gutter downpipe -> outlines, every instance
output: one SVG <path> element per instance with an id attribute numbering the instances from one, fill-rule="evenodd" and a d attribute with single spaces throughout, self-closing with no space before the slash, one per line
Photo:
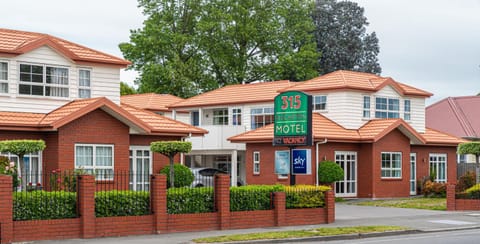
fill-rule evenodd
<path id="1" fill-rule="evenodd" d="M 319 183 L 318 171 L 319 163 L 319 145 L 322 144 L 326 144 L 328 140 L 327 139 L 326 137 L 324 140 L 325 141 L 317 142 L 316 145 L 316 158 L 315 156 L 316 160 L 316 184 L 318 187 Z"/>

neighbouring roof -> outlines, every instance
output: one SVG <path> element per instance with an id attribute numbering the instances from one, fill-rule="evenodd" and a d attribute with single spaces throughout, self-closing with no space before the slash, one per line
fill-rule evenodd
<path id="1" fill-rule="evenodd" d="M 431 105 L 426 108 L 426 125 L 431 128 L 451 134 L 460 137 L 470 139 L 480 139 L 480 96 L 462 96 L 460 97 L 448 97 Z"/>
<path id="2" fill-rule="evenodd" d="M 297 90 L 307 92 L 328 90 L 345 89 L 368 91 L 375 92 L 380 90 L 384 87 L 388 85 L 394 88 L 399 94 L 404 95 L 426 97 L 432 96 L 433 94 L 423 90 L 412 87 L 396 81 L 389 77 L 383 77 L 373 74 L 353 71 L 339 70 L 297 84 L 282 90 L 282 91 Z"/>
<path id="3" fill-rule="evenodd" d="M 279 90 L 289 87 L 297 82 L 291 82 L 287 80 L 278 81 L 255 83 L 245 84 L 229 85 L 186 99 L 169 107 L 174 108 L 181 108 L 205 106 L 211 106 L 231 104 L 243 104 L 250 103 L 273 102 L 275 96 L 279 94 Z"/>
<path id="4" fill-rule="evenodd" d="M 75 62 L 85 62 L 107 64 L 118 65 L 125 67 L 131 63 L 129 61 L 98 51 L 94 50 L 72 42 L 67 41 L 63 39 L 46 34 L 40 33 L 22 31 L 0 28 L 0 54 L 4 54 L 16 56 L 26 53 L 45 45 L 55 50 Z"/>
<path id="5" fill-rule="evenodd" d="M 99 98 L 83 99 L 75 100 L 47 114 L 43 114 L 16 112 L 0 112 L 0 117 L 4 117 L 5 119 L 0 120 L 0 129 L 9 130 L 53 131 L 97 109 L 101 109 L 141 134 L 150 134 L 173 135 L 183 136 L 192 135 L 202 135 L 207 133 L 206 130 L 173 120 L 157 114 L 126 105 L 119 106 L 104 97 Z"/>
<path id="6" fill-rule="evenodd" d="M 186 100 L 184 99 L 173 95 L 167 94 L 146 93 L 142 94 L 125 95 L 121 96 L 121 104 L 125 104 L 141 109 L 145 109 L 155 111 L 170 111 L 168 107 L 169 105 L 180 102 Z"/>
<path id="7" fill-rule="evenodd" d="M 322 141 L 326 138 L 328 141 L 357 143 L 364 142 L 376 142 L 395 129 L 399 130 L 412 141 L 413 144 L 424 144 L 455 145 L 463 141 L 459 138 L 429 129 L 427 129 L 425 133 L 421 134 L 416 131 L 407 123 L 401 119 L 377 119 L 369 121 L 363 126 L 357 130 L 347 129 L 339 125 L 321 114 L 315 113 L 312 116 L 312 130 L 314 141 Z M 266 142 L 272 142 L 274 125 L 272 124 L 228 138 L 232 142 L 249 142 L 253 143 Z"/>

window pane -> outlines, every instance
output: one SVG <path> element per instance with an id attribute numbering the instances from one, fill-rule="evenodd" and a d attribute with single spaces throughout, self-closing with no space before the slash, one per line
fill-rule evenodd
<path id="1" fill-rule="evenodd" d="M 90 71 L 88 70 L 80 70 L 79 73 L 79 86 L 88 87 L 90 87 Z"/>
<path id="2" fill-rule="evenodd" d="M 41 95 L 39 96 L 43 95 L 43 86 L 31 86 L 31 94 L 34 95 Z"/>
<path id="3" fill-rule="evenodd" d="M 3 93 L 8 93 L 8 83 L 0 83 L 0 92 Z"/>
<path id="4" fill-rule="evenodd" d="M 93 166 L 93 147 L 89 146 L 77 146 L 76 149 L 76 167 L 87 166 Z"/>
<path id="5" fill-rule="evenodd" d="M 5 62 L 0 62 L 0 80 L 8 80 L 8 64 Z"/>
<path id="6" fill-rule="evenodd" d="M 45 96 L 63 97 L 68 97 L 68 88 L 54 87 L 46 86 L 45 89 Z"/>
<path id="7" fill-rule="evenodd" d="M 79 89 L 79 98 L 89 98 L 91 97 L 90 90 L 88 89 Z"/>
<path id="8" fill-rule="evenodd" d="M 112 148 L 110 147 L 97 146 L 96 149 L 96 166 L 111 166 L 113 165 L 112 154 Z"/>

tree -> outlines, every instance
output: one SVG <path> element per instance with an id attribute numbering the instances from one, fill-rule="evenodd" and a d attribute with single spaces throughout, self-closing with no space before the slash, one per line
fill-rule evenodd
<path id="1" fill-rule="evenodd" d="M 182 97 L 188 97 L 229 84 L 246 83 L 259 80 L 276 80 L 280 79 L 301 80 L 312 78 L 318 74 L 318 55 L 313 34 L 314 26 L 310 17 L 313 4 L 310 0 L 214 0 L 207 1 L 189 0 L 139 0 L 139 4 L 147 18 L 142 29 L 132 30 L 129 43 L 121 43 L 120 48 L 126 58 L 133 62 L 131 68 L 137 70 L 141 76 L 135 81 L 139 86 L 139 92 L 168 93 Z"/>
<path id="2" fill-rule="evenodd" d="M 24 157 L 27 154 L 32 153 L 44 150 L 46 146 L 44 140 L 5 140 L 0 142 L 0 152 L 9 152 L 18 156 L 19 160 L 19 165 L 22 172 L 22 177 L 25 177 L 26 171 Z M 22 185 L 25 187 L 27 182 L 24 181 Z"/>
<path id="3" fill-rule="evenodd" d="M 463 143 L 459 144 L 457 151 L 457 154 L 464 155 L 468 154 L 472 154 L 475 155 L 476 167 L 476 173 L 477 177 L 476 182 L 479 183 L 480 181 L 480 166 L 479 162 L 480 152 L 480 142 L 465 142 L 467 143 Z"/>
<path id="4" fill-rule="evenodd" d="M 121 95 L 125 95 L 136 94 L 136 92 L 135 88 L 134 88 L 130 86 L 126 83 L 124 82 L 120 82 L 120 93 Z"/>
<path id="5" fill-rule="evenodd" d="M 323 53 L 319 60 L 320 68 L 320 73 L 327 73 L 338 70 L 351 70 L 379 74 L 381 71 L 377 56 L 379 51 L 378 39 L 374 31 L 370 34 L 366 33 L 367 19 L 364 15 L 364 9 L 356 3 L 348 1 L 324 0 L 316 0 L 313 13 L 313 17 L 316 28 L 315 33 L 317 44 L 317 51 Z"/>
<path id="6" fill-rule="evenodd" d="M 169 158 L 169 164 L 170 166 L 169 171 L 170 187 L 174 187 L 175 186 L 174 173 L 174 156 L 179 153 L 187 153 L 191 151 L 192 146 L 191 142 L 177 141 L 159 141 L 155 142 L 151 142 L 150 149 L 152 152 L 156 152 L 166 156 Z"/>

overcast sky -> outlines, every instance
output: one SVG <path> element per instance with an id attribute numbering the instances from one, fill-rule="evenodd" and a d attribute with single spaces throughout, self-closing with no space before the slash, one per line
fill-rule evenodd
<path id="1" fill-rule="evenodd" d="M 442 0 L 353 0 L 365 8 L 365 15 L 370 23 L 368 31 L 375 31 L 379 39 L 380 48 L 379 58 L 383 76 L 388 76 L 398 81 L 432 92 L 434 96 L 427 101 L 427 105 L 449 96 L 476 95 L 480 90 L 480 0 L 464 0 L 458 1 Z M 107 53 L 122 57 L 118 44 L 129 41 L 130 29 L 141 28 L 144 17 L 138 8 L 136 0 L 84 0 L 80 1 L 66 0 L 13 0 L 2 2 L 0 10 L 0 27 L 13 29 L 46 33 Z M 135 77 L 135 72 L 122 72 L 121 77 L 123 81 L 132 82 Z"/>

